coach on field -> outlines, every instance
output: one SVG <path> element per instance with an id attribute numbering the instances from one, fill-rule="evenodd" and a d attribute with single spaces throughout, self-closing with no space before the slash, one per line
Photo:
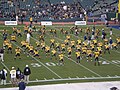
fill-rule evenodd
<path id="1" fill-rule="evenodd" d="M 24 79 L 27 84 L 28 84 L 29 80 L 29 76 L 31 73 L 31 71 L 29 67 L 28 66 L 27 64 L 26 67 L 24 69 Z"/>

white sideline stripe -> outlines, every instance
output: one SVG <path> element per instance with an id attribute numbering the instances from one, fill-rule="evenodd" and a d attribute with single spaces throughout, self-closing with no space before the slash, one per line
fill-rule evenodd
<path id="1" fill-rule="evenodd" d="M 83 67 L 85 69 L 91 72 L 100 77 L 101 77 L 101 75 L 91 70 L 83 65 L 79 63 L 80 64 L 75 63 L 77 62 L 73 60 L 74 59 L 68 58 L 68 57 L 64 55 L 64 58 L 65 56 L 68 60 L 69 59 L 76 64 Z M 61 38 L 53 37 L 59 40 L 64 41 L 60 39 Z M 49 34 L 49 36 L 50 36 L 50 35 Z"/>
<path id="2" fill-rule="evenodd" d="M 62 77 L 60 76 L 48 67 L 41 62 L 39 60 L 32 56 L 28 53 L 26 53 L 30 55 L 28 56 L 30 56 L 36 60 L 38 62 L 45 67 L 50 71 L 56 75 L 58 77 L 62 79 Z M 21 47 L 16 44 L 12 42 L 13 44 L 17 46 L 23 50 Z"/>
<path id="3" fill-rule="evenodd" d="M 84 78 L 71 78 L 57 79 L 51 79 L 43 80 L 39 80 L 35 81 L 37 80 L 29 81 L 29 83 L 34 83 L 34 82 L 38 83 L 43 82 L 49 82 L 62 81 L 67 81 L 80 80 L 98 80 L 111 79 L 120 79 L 120 76 L 114 77 L 115 76 L 111 77 L 85 77 L 84 75 Z M 6 84 L 12 84 L 10 83 L 12 82 L 8 83 Z"/>

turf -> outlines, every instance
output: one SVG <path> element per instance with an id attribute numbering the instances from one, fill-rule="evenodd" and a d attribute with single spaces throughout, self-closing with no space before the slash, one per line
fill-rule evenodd
<path id="1" fill-rule="evenodd" d="M 20 43 L 22 40 L 26 40 L 26 35 L 22 34 L 24 36 L 22 37 L 17 37 L 17 42 L 12 42 L 13 48 L 13 53 L 11 54 L 7 54 L 7 49 L 5 50 L 4 59 L 5 61 L 0 63 L 0 71 L 4 66 L 8 69 L 6 70 L 11 70 L 11 67 L 15 66 L 13 67 L 17 68 L 18 67 L 23 71 L 24 68 L 27 63 L 31 69 L 32 73 L 30 76 L 30 81 L 35 81 L 38 83 L 31 83 L 28 85 L 34 85 L 40 84 L 42 83 L 36 81 L 39 80 L 49 80 L 53 79 L 54 82 L 55 83 L 64 83 L 71 82 L 71 78 L 84 78 L 81 80 L 77 80 L 77 79 L 73 81 L 72 82 L 78 82 L 97 81 L 107 81 L 120 80 L 120 71 L 119 73 L 120 67 L 120 47 L 116 50 L 110 50 L 111 54 L 109 54 L 107 53 L 102 55 L 102 57 L 100 57 L 101 65 L 99 66 L 94 66 L 94 62 L 94 58 L 92 58 L 93 61 L 87 62 L 85 57 L 82 59 L 80 64 L 77 64 L 76 61 L 75 53 L 75 49 L 73 49 L 72 56 L 71 58 L 68 58 L 67 52 L 65 52 L 64 57 L 64 62 L 65 62 L 64 66 L 59 66 L 58 63 L 58 56 L 56 60 L 54 57 L 51 61 L 51 56 L 46 57 L 46 55 L 44 51 L 40 49 L 39 52 L 41 59 L 34 57 L 31 55 L 27 55 L 28 52 L 26 50 L 26 53 L 22 52 L 21 55 L 22 59 L 18 59 L 14 60 L 15 52 L 14 53 L 16 47 L 20 47 Z M 48 46 L 50 45 L 50 39 L 54 38 L 56 42 L 63 43 L 64 39 L 65 41 L 66 36 L 60 33 L 60 28 L 62 27 L 64 30 L 69 31 L 70 31 L 70 27 L 73 25 L 66 25 L 62 26 L 58 25 L 53 25 L 55 26 L 47 26 L 46 29 L 45 41 Z M 80 39 L 83 41 L 83 39 L 85 32 L 84 30 L 88 27 L 92 30 L 92 26 L 80 26 L 78 27 L 83 29 L 83 32 L 81 33 L 77 36 L 73 34 L 70 34 L 71 38 L 71 40 L 75 40 Z M 38 41 L 39 33 L 37 32 L 33 32 L 33 36 L 31 39 L 31 43 L 35 48 L 36 46 L 35 42 Z M 0 30 L 7 29 L 9 34 L 8 38 L 10 38 L 10 34 L 12 34 L 12 26 L 8 26 L 0 25 Z M 112 37 L 115 42 L 116 37 L 119 36 L 120 32 L 120 30 L 114 29 L 113 30 L 113 35 Z M 100 25 L 95 27 L 100 29 L 104 28 L 108 35 L 106 36 L 109 37 L 109 28 Z M 48 31 L 51 29 L 56 29 L 57 31 L 57 37 L 55 37 Z M 23 33 L 24 25 L 19 25 L 15 27 L 22 29 L 22 31 Z M 3 40 L 1 35 L 0 38 L 0 46 L 2 46 Z M 9 84 L 10 79 L 9 75 L 9 71 L 8 72 L 8 76 L 7 81 Z M 101 63 L 105 61 L 109 63 L 110 64 L 103 64 Z M 38 67 L 34 67 L 32 66 L 36 64 L 40 66 Z M 42 84 L 52 83 L 54 83 L 52 82 L 45 82 Z M 86 78 L 94 78 L 90 80 L 86 80 Z M 38 29 L 42 26 L 37 26 L 36 24 L 37 29 Z M 64 81 L 57 81 L 57 79 L 60 79 Z M 95 77 L 100 78 L 98 79 L 94 79 Z M 103 79 L 104 77 L 109 79 Z M 67 78 L 69 80 L 63 80 Z M 5 87 L 10 87 L 9 85 Z M 0 33 L 2 34 L 2 30 Z M 49 63 L 50 65 L 50 66 L 48 65 Z M 23 50 L 22 48 L 21 51 Z M 110 79 L 108 78 L 111 77 Z"/>

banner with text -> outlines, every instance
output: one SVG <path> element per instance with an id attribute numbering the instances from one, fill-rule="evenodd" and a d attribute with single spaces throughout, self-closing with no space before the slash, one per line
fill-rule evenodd
<path id="1" fill-rule="evenodd" d="M 86 25 L 86 21 L 75 21 L 75 25 Z"/>
<path id="2" fill-rule="evenodd" d="M 41 21 L 41 25 L 52 25 L 52 22 L 50 21 Z"/>
<path id="3" fill-rule="evenodd" d="M 5 21 L 5 25 L 18 25 L 17 21 Z"/>

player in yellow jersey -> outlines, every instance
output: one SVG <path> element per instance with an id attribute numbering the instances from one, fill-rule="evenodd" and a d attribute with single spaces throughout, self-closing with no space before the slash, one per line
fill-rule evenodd
<path id="1" fill-rule="evenodd" d="M 6 40 L 4 40 L 3 44 L 4 50 L 7 46 L 8 48 L 9 41 L 7 38 Z"/>
<path id="2" fill-rule="evenodd" d="M 82 54 L 86 55 L 86 52 L 87 48 L 86 47 L 82 47 Z"/>
<path id="3" fill-rule="evenodd" d="M 70 47 L 67 48 L 68 56 L 70 58 L 71 58 L 72 48 Z"/>
<path id="4" fill-rule="evenodd" d="M 45 50 L 45 42 L 41 42 L 41 49 L 44 50 Z"/>
<path id="5" fill-rule="evenodd" d="M 85 41 L 81 44 L 83 44 L 83 47 L 87 47 L 88 46 L 88 42 Z"/>
<path id="6" fill-rule="evenodd" d="M 63 42 L 61 45 L 61 50 L 64 54 L 65 52 L 65 44 Z"/>
<path id="7" fill-rule="evenodd" d="M 98 42 L 97 46 L 102 48 L 103 44 L 102 42 Z"/>
<path id="8" fill-rule="evenodd" d="M 56 40 L 52 39 L 50 41 L 50 48 L 54 47 L 52 48 L 54 48 L 55 41 Z"/>
<path id="9" fill-rule="evenodd" d="M 12 44 L 10 42 L 8 45 L 8 49 L 7 53 L 10 53 L 8 52 L 12 53 Z"/>
<path id="10" fill-rule="evenodd" d="M 44 36 L 42 35 L 39 36 L 39 41 L 44 41 Z"/>
<path id="11" fill-rule="evenodd" d="M 56 42 L 55 45 L 56 50 L 60 51 L 60 43 Z"/>
<path id="12" fill-rule="evenodd" d="M 81 51 L 81 46 L 80 45 L 76 45 L 76 49 L 77 51 Z"/>
<path id="13" fill-rule="evenodd" d="M 107 50 L 110 55 L 110 48 L 108 44 L 105 44 L 104 47 L 104 54 L 105 54 Z"/>
<path id="14" fill-rule="evenodd" d="M 97 47 L 97 51 L 101 54 L 99 55 L 102 55 L 102 49 L 99 45 L 99 47 Z"/>
<path id="15" fill-rule="evenodd" d="M 56 36 L 57 36 L 57 31 L 55 30 L 57 29 L 53 30 L 53 35 Z"/>
<path id="16" fill-rule="evenodd" d="M 13 27 L 13 32 L 11 33 L 16 34 L 17 34 L 17 28 L 15 27 Z"/>
<path id="17" fill-rule="evenodd" d="M 29 48 L 29 53 L 33 54 L 34 52 L 34 47 L 31 45 L 30 44 L 28 50 Z"/>
<path id="18" fill-rule="evenodd" d="M 59 56 L 59 63 L 57 64 L 61 65 L 64 65 L 64 57 L 63 59 L 64 55 L 61 53 L 57 56 Z"/>
<path id="19" fill-rule="evenodd" d="M 26 26 L 28 25 L 24 26 L 24 33 L 28 33 L 28 26 Z"/>
<path id="20" fill-rule="evenodd" d="M 93 41 L 94 46 L 95 45 L 97 45 L 97 40 L 95 38 Z"/>
<path id="21" fill-rule="evenodd" d="M 117 45 L 120 46 L 120 37 L 119 37 L 117 38 L 116 39 Z"/>
<path id="22" fill-rule="evenodd" d="M 99 51 L 96 50 L 94 53 L 95 60 L 94 64 L 96 67 L 96 61 L 98 63 L 98 67 L 100 65 L 99 60 L 99 55 L 100 55 Z"/>
<path id="23" fill-rule="evenodd" d="M 41 58 L 39 54 L 39 52 L 36 48 L 34 51 L 34 57 L 38 57 L 40 59 Z"/>
<path id="24" fill-rule="evenodd" d="M 21 30 L 19 28 L 17 31 L 17 36 L 18 36 L 22 37 Z"/>
<path id="25" fill-rule="evenodd" d="M 82 42 L 79 38 L 77 41 L 78 46 L 79 44 L 80 46 Z"/>
<path id="26" fill-rule="evenodd" d="M 50 47 L 48 46 L 45 47 L 46 56 L 50 54 Z"/>
<path id="27" fill-rule="evenodd" d="M 29 49 L 30 44 L 27 42 L 25 44 L 25 50 Z"/>
<path id="28" fill-rule="evenodd" d="M 26 47 L 26 43 L 23 39 L 23 41 L 21 41 L 21 45 L 22 49 L 24 47 Z"/>
<path id="29" fill-rule="evenodd" d="M 112 47 L 116 49 L 117 51 L 118 46 L 117 48 L 117 43 L 113 42 L 112 45 Z"/>
<path id="30" fill-rule="evenodd" d="M 11 40 L 9 41 L 15 41 L 16 43 L 16 36 L 15 35 L 11 35 Z"/>
<path id="31" fill-rule="evenodd" d="M 40 47 L 40 42 L 38 40 L 36 43 L 37 48 L 38 47 Z"/>
<path id="32" fill-rule="evenodd" d="M 94 44 L 90 44 L 90 47 L 93 52 L 95 48 L 95 45 Z"/>
<path id="33" fill-rule="evenodd" d="M 108 43 L 108 39 L 106 37 L 104 40 L 104 44 L 107 44 Z"/>
<path id="34" fill-rule="evenodd" d="M 21 59 L 20 55 L 21 51 L 19 47 L 18 46 L 15 50 L 15 55 L 14 59 L 16 59 L 18 56 L 20 60 Z"/>
<path id="35" fill-rule="evenodd" d="M 64 42 L 65 45 L 69 45 L 69 43 L 68 39 L 65 39 Z"/>
<path id="36" fill-rule="evenodd" d="M 51 56 L 51 60 L 54 56 L 56 60 L 57 58 L 56 53 L 57 55 L 57 53 L 55 49 L 54 49 L 50 52 L 52 53 Z"/>
<path id="37" fill-rule="evenodd" d="M 75 41 L 73 40 L 69 43 L 71 44 L 71 48 L 75 48 Z"/>
<path id="38" fill-rule="evenodd" d="M 81 60 L 80 53 L 79 51 L 76 51 L 75 55 L 76 53 L 76 62 L 79 63 L 80 63 L 80 58 Z"/>
<path id="39" fill-rule="evenodd" d="M 88 61 L 92 61 L 92 50 L 91 49 L 87 49 L 86 54 L 87 52 L 87 63 Z M 89 59 L 90 57 L 90 60 Z"/>
<path id="40" fill-rule="evenodd" d="M 70 36 L 68 34 L 66 37 L 67 40 L 70 40 Z"/>
<path id="41" fill-rule="evenodd" d="M 61 35 L 62 33 L 63 35 L 63 31 L 64 31 L 62 27 L 60 30 Z"/>

